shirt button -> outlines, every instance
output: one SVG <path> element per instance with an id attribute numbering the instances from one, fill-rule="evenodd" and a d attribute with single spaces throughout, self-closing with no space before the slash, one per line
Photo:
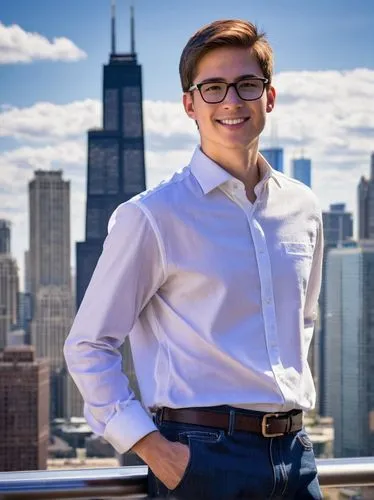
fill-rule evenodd
<path id="1" fill-rule="evenodd" d="M 269 306 L 271 303 L 271 298 L 267 298 L 266 301 L 266 302 Z"/>

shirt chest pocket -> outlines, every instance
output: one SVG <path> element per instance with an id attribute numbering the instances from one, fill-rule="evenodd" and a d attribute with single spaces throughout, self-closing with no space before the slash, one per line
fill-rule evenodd
<path id="1" fill-rule="evenodd" d="M 313 257 L 313 245 L 308 242 L 281 242 L 282 254 L 282 262 L 284 263 L 286 275 L 291 279 L 296 279 L 299 287 L 305 292 L 309 279 Z"/>

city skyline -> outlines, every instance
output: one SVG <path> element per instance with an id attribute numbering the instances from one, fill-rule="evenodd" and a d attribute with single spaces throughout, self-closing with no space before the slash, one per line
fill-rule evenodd
<path id="1" fill-rule="evenodd" d="M 76 19 L 88 4 L 85 0 L 77 7 L 69 0 L 63 13 L 58 17 L 59 27 L 51 14 L 62 8 L 54 1 L 43 10 L 41 0 L 36 0 L 32 14 L 24 1 L 4 7 L 0 27 L 0 62 L 4 76 L 0 85 L 0 164 L 3 188 L 0 194 L 0 217 L 12 221 L 12 253 L 17 259 L 23 279 L 23 254 L 27 247 L 27 184 L 36 169 L 63 169 L 65 178 L 71 181 L 72 201 L 72 247 L 84 238 L 84 224 L 87 151 L 87 130 L 101 124 L 101 72 L 110 51 L 110 2 L 98 2 L 85 12 L 84 30 Z M 281 13 L 275 1 L 269 0 L 269 9 L 259 5 L 247 7 L 234 2 L 229 7 L 218 1 L 213 18 L 244 17 L 255 21 L 266 31 L 275 50 L 276 69 L 274 84 L 278 91 L 278 101 L 265 131 L 261 147 L 284 147 L 285 174 L 290 174 L 291 159 L 304 153 L 313 163 L 313 187 L 325 211 L 331 203 L 346 203 L 348 211 L 353 211 L 357 235 L 357 205 L 356 188 L 361 176 L 369 177 L 374 125 L 374 63 L 368 46 L 373 34 L 368 21 L 374 8 L 367 2 L 361 2 L 359 10 L 349 14 L 350 32 L 361 33 L 344 41 L 344 16 L 349 10 L 348 2 L 342 1 L 340 16 L 320 1 L 298 10 L 296 28 L 292 0 L 286 0 Z M 151 187 L 188 162 L 198 138 L 194 123 L 185 116 L 181 104 L 177 68 L 179 54 L 188 38 L 200 25 L 213 19 L 210 0 L 201 10 L 201 16 L 194 18 L 179 10 L 179 15 L 184 14 L 184 22 L 174 25 L 172 9 L 168 12 L 165 6 L 147 11 L 144 1 L 135 2 L 136 16 L 135 25 L 137 50 L 143 70 L 147 187 Z M 129 2 L 118 0 L 118 47 L 121 52 L 129 50 Z M 157 37 L 157 44 L 152 44 L 160 15 L 171 28 Z M 311 36 L 310 17 L 319 35 L 317 40 Z M 172 48 L 162 40 L 167 36 L 176 38 Z M 276 25 L 279 18 L 284 22 L 283 29 Z M 292 32 L 298 36 L 300 43 L 295 44 Z M 28 63 L 21 62 L 23 57 L 31 59 Z M 72 251 L 72 264 L 76 260 Z"/>

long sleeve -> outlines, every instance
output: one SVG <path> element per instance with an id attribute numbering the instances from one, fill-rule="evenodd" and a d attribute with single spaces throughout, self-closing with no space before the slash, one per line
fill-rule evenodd
<path id="1" fill-rule="evenodd" d="M 311 271 L 306 294 L 304 313 L 304 322 L 305 328 L 311 328 L 311 335 L 312 335 L 318 312 L 318 300 L 321 287 L 322 273 L 323 255 L 324 243 L 323 236 L 322 215 L 319 221 L 316 243 L 313 256 Z"/>
<path id="2" fill-rule="evenodd" d="M 121 454 L 131 448 L 137 441 L 156 428 L 147 412 L 136 399 L 122 370 L 122 358 L 119 349 L 126 337 L 130 333 L 142 310 L 165 280 L 165 270 L 162 246 L 150 214 L 145 212 L 133 202 L 128 202 L 119 206 L 109 221 L 109 233 L 105 241 L 102 253 L 64 346 L 64 353 L 68 368 L 85 401 L 84 412 L 87 421 L 95 433 L 103 435 Z"/>

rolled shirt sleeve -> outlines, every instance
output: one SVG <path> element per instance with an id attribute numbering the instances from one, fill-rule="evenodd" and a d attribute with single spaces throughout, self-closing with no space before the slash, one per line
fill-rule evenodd
<path id="1" fill-rule="evenodd" d="M 165 269 L 162 245 L 151 215 L 134 202 L 128 202 L 119 206 L 113 214 L 108 225 L 109 232 L 95 270 L 64 346 L 64 354 L 69 371 L 84 399 L 84 414 L 93 431 L 108 440 L 118 452 L 124 453 L 143 437 L 156 429 L 151 418 L 140 402 L 136 400 L 122 369 L 122 358 L 119 349 L 126 337 L 131 331 L 142 310 L 165 280 Z"/>
<path id="2" fill-rule="evenodd" d="M 304 311 L 304 327 L 311 330 L 310 334 L 312 335 L 317 317 L 318 313 L 318 301 L 321 289 L 322 273 L 323 258 L 324 240 L 323 235 L 322 214 L 320 214 L 319 223 L 317 233 L 316 244 L 314 250 L 311 271 L 307 288 Z"/>

